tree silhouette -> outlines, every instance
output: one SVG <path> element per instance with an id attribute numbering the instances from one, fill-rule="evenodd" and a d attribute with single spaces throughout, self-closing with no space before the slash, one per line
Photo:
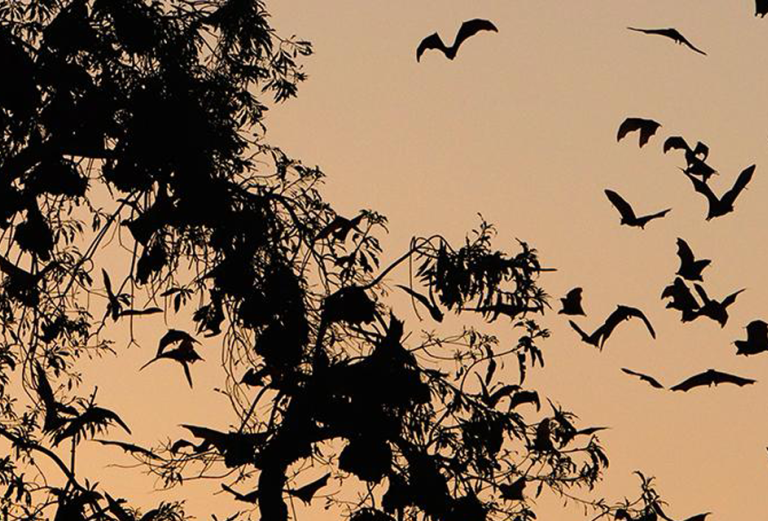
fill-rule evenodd
<path id="1" fill-rule="evenodd" d="M 106 333 L 111 322 L 144 320 L 145 315 L 191 312 L 189 331 L 169 328 L 160 335 L 156 359 L 168 358 L 182 364 L 191 387 L 198 336 L 221 338 L 227 381 L 222 385 L 240 422 L 224 432 L 204 426 L 184 425 L 190 436 L 152 449 L 101 438 L 131 454 L 167 485 L 181 485 L 187 477 L 227 472 L 221 486 L 239 501 L 253 504 L 261 520 L 288 520 L 288 498 L 295 497 L 310 504 L 331 480 L 354 488 L 354 475 L 368 491 L 353 501 L 328 495 L 351 520 L 415 519 L 419 513 L 433 519 L 534 519 L 531 499 L 545 487 L 570 497 L 573 488 L 594 486 L 608 462 L 592 427 L 576 428 L 576 416 L 551 402 L 541 410 L 539 394 L 524 386 L 527 368 L 544 362 L 539 342 L 549 335 L 534 319 L 548 306 L 536 250 L 521 242 L 513 255 L 493 248 L 494 227 L 484 222 L 458 247 L 438 235 L 414 238 L 408 251 L 384 268 L 378 236 L 387 220 L 370 209 L 348 218 L 338 215 L 318 192 L 324 175 L 264 142 L 263 116 L 269 95 L 277 103 L 293 97 L 304 76 L 296 58 L 312 53 L 309 42 L 279 37 L 268 24 L 264 3 L 254 0 L 187 1 L 31 0 L 0 5 L 0 69 L 14 81 L 0 82 L 0 225 L 2 232 L 0 311 L 0 434 L 13 448 L 0 462 L 0 483 L 7 488 L 0 502 L 4 519 L 153 521 L 186 517 L 179 503 L 162 503 L 144 513 L 76 471 L 75 460 L 82 440 L 129 430 L 117 412 L 97 404 L 95 390 L 80 388 L 77 360 L 113 351 Z M 435 318 L 447 313 L 478 315 L 492 323 L 504 314 L 520 332 L 518 343 L 502 347 L 494 336 L 472 328 L 414 339 L 386 300 L 394 268 L 412 267 L 401 282 L 417 308 Z M 662 508 L 649 480 L 643 479 L 639 501 L 612 506 L 594 501 L 595 508 L 636 519 Z M 518 363 L 519 381 L 503 381 L 498 367 L 508 358 Z M 40 457 L 54 464 L 43 470 L 34 461 Z M 324 473 L 302 472 L 311 463 Z M 114 255 L 127 257 L 122 270 Z"/>

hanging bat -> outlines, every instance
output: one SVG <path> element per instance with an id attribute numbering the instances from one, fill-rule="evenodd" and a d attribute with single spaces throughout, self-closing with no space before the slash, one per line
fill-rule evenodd
<path id="1" fill-rule="evenodd" d="M 718 198 L 707 184 L 703 181 L 695 177 L 690 173 L 684 170 L 684 174 L 691 180 L 695 191 L 704 195 L 709 203 L 706 220 L 708 220 L 728 214 L 734 210 L 734 204 L 736 199 L 745 188 L 752 178 L 756 165 L 751 165 L 740 173 L 733 187 Z"/>
<path id="2" fill-rule="evenodd" d="M 586 315 L 582 307 L 582 287 L 576 287 L 568 292 L 564 298 L 559 298 L 562 304 L 562 308 L 557 314 L 576 315 Z"/>
<path id="3" fill-rule="evenodd" d="M 635 118 L 626 118 L 621 124 L 618 130 L 617 137 L 617 141 L 621 141 L 629 132 L 640 131 L 639 142 L 639 147 L 642 148 L 656 132 L 661 125 L 657 122 L 649 119 Z"/>
<path id="4" fill-rule="evenodd" d="M 298 498 L 306 504 L 309 504 L 318 490 L 326 486 L 331 473 L 327 473 L 322 477 L 303 486 L 295 490 L 289 490 L 288 494 Z"/>
<path id="5" fill-rule="evenodd" d="M 671 39 L 679 44 L 683 44 L 695 52 L 706 56 L 705 52 L 699 49 L 690 43 L 680 32 L 673 28 L 655 29 L 645 29 L 628 27 L 629 30 L 640 32 L 647 34 L 664 36 Z"/>
<path id="6" fill-rule="evenodd" d="M 739 386 L 739 387 L 755 383 L 756 380 L 741 377 L 717 371 L 713 369 L 709 370 L 691 377 L 680 383 L 670 388 L 673 391 L 682 391 L 686 392 L 691 389 L 696 387 L 717 385 L 723 383 L 731 383 Z"/>
<path id="7" fill-rule="evenodd" d="M 763 18 L 768 14 L 768 0 L 756 0 L 756 9 L 755 16 Z"/>
<path id="8" fill-rule="evenodd" d="M 671 209 L 667 209 L 653 214 L 637 217 L 631 206 L 617 193 L 611 190 L 606 189 L 605 193 L 609 200 L 618 211 L 621 216 L 620 224 L 631 226 L 640 227 L 642 230 L 648 222 L 654 219 L 664 217 Z"/>
<path id="9" fill-rule="evenodd" d="M 691 249 L 685 240 L 677 238 L 677 254 L 680 259 L 680 267 L 676 274 L 690 281 L 702 281 L 701 273 L 711 262 L 711 260 L 704 259 L 696 261 Z"/>
<path id="10" fill-rule="evenodd" d="M 705 316 L 719 323 L 721 328 L 725 326 L 728 320 L 727 308 L 734 303 L 737 297 L 744 289 L 739 290 L 726 297 L 721 301 L 717 301 L 709 298 L 704 288 L 698 284 L 693 285 L 702 300 L 703 304 L 700 309 L 695 312 L 696 318 L 699 316 Z"/>
<path id="11" fill-rule="evenodd" d="M 419 62 L 422 55 L 426 50 L 433 49 L 439 50 L 450 60 L 454 59 L 462 43 L 470 37 L 481 31 L 488 31 L 499 32 L 494 24 L 487 20 L 479 19 L 474 19 L 463 22 L 451 47 L 446 47 L 437 32 L 422 40 L 417 49 L 416 54 L 417 62 Z"/>
<path id="12" fill-rule="evenodd" d="M 733 343 L 737 346 L 737 355 L 746 355 L 744 356 L 754 355 L 763 352 L 768 351 L 768 323 L 761 320 L 754 320 L 746 326 L 747 332 L 747 340 L 737 340 Z"/>
<path id="13" fill-rule="evenodd" d="M 652 387 L 660 389 L 664 389 L 664 387 L 659 381 L 652 377 L 626 368 L 620 369 L 625 373 L 634 376 L 639 377 L 643 381 L 649 383 Z"/>

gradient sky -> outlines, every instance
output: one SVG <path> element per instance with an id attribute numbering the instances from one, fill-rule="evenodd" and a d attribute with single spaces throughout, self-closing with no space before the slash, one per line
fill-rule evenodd
<path id="1" fill-rule="evenodd" d="M 324 193 L 340 214 L 350 216 L 367 207 L 389 216 L 390 234 L 382 239 L 386 261 L 404 253 L 412 236 L 440 233 L 455 243 L 479 223 L 478 212 L 498 227 L 498 248 L 515 251 L 517 237 L 538 249 L 543 263 L 559 270 L 541 278 L 555 309 L 541 320 L 554 334 L 543 345 L 546 367 L 530 373 L 527 383 L 580 417 L 583 426 L 611 426 L 599 435 L 612 463 L 597 493 L 614 500 L 638 495 L 637 469 L 654 476 L 675 520 L 711 510 L 711 521 L 763 518 L 768 510 L 768 354 L 737 358 L 732 341 L 747 337 L 743 326 L 757 318 L 768 321 L 768 246 L 765 240 L 768 221 L 768 55 L 768 20 L 754 18 L 754 1 L 690 0 L 437 0 L 373 2 L 362 0 L 286 0 L 266 3 L 278 33 L 312 40 L 316 54 L 303 60 L 309 76 L 297 98 L 267 112 L 267 141 L 310 165 L 319 165 L 328 175 Z M 188 317 L 171 315 L 165 324 L 157 317 L 136 322 L 136 335 L 147 339 L 145 348 L 124 350 L 126 325 L 112 331 L 121 356 L 84 363 L 85 386 L 99 385 L 99 402 L 119 412 L 134 431 L 133 443 L 150 444 L 187 435 L 180 422 L 225 429 L 232 421 L 225 396 L 212 390 L 221 382 L 216 339 L 204 340 L 199 353 L 207 360 L 192 367 L 195 388 L 190 391 L 177 364 L 156 363 L 139 373 L 135 371 L 154 354 L 154 344 L 166 327 L 189 328 Z M 714 299 L 747 287 L 733 306 L 725 329 L 705 318 L 686 324 L 658 298 L 677 270 L 676 238 L 686 239 L 698 257 L 713 259 L 703 283 Z M 662 142 L 673 134 L 710 145 L 709 163 L 722 173 L 710 181 L 718 194 L 730 187 L 740 170 L 757 163 L 753 181 L 736 202 L 736 212 L 706 223 L 706 203 L 677 169 L 685 163 L 680 151 L 662 154 Z M 558 310 L 558 299 L 574 286 L 583 286 L 587 317 L 577 321 L 590 332 L 620 303 L 643 309 L 658 332 L 654 342 L 637 320 L 621 324 L 601 352 L 582 343 Z M 759 380 L 756 385 L 739 388 L 728 386 L 677 393 L 656 390 L 620 371 L 623 366 L 653 375 L 669 386 L 710 367 Z M 500 32 L 479 34 L 466 42 L 453 63 L 432 50 L 417 64 L 414 52 L 421 39 L 437 30 L 449 43 L 462 21 L 474 18 L 492 19 Z M 192 484 L 179 492 L 199 519 L 222 518 L 243 505 Z M 671 214 L 641 230 L 619 225 L 619 216 L 602 192 L 606 187 L 621 193 L 641 214 L 672 207 Z M 153 481 L 131 481 L 127 470 L 92 470 L 102 484 L 119 483 L 125 496 L 154 504 L 171 496 L 149 492 Z M 636 133 L 616 143 L 616 129 L 627 116 L 656 119 L 662 126 L 646 147 L 638 149 Z M 667 39 L 628 31 L 627 26 L 650 28 L 675 27 L 709 56 L 699 55 Z M 542 496 L 537 511 L 541 520 L 583 519 L 580 510 Z M 397 310 L 411 330 L 434 328 L 430 321 L 420 323 L 404 298 Z M 86 443 L 79 462 L 95 466 L 105 449 Z M 520 336 L 501 318 L 490 329 L 507 343 Z M 387 279 L 393 284 L 407 281 L 406 268 Z"/>
<path id="2" fill-rule="evenodd" d="M 616 499 L 637 493 L 636 468 L 653 475 L 676 520 L 711 510 L 711 521 L 763 517 L 768 509 L 768 409 L 768 355 L 737 358 L 732 341 L 747 337 L 743 326 L 757 318 L 768 320 L 767 172 L 768 88 L 768 22 L 754 17 L 754 1 L 679 0 L 467 1 L 372 2 L 357 0 L 288 0 L 268 5 L 278 32 L 312 40 L 316 54 L 304 61 L 309 76 L 296 99 L 267 113 L 268 141 L 329 174 L 324 193 L 341 214 L 371 207 L 389 216 L 391 233 L 382 241 L 391 260 L 405 250 L 411 236 L 439 232 L 455 242 L 478 223 L 477 212 L 498 226 L 498 246 L 514 250 L 517 237 L 537 248 L 545 265 L 559 268 L 542 281 L 558 310 L 558 298 L 573 286 L 583 286 L 586 317 L 578 322 L 591 332 L 619 303 L 642 308 L 658 331 L 654 342 L 639 321 L 620 325 L 602 353 L 580 342 L 563 317 L 550 312 L 543 322 L 554 334 L 544 345 L 546 368 L 531 375 L 530 383 L 578 415 L 585 424 L 612 427 L 600 435 L 612 464 L 599 493 Z M 677 271 L 676 237 L 686 238 L 696 255 L 714 261 L 704 273 L 704 286 L 715 299 L 747 287 L 732 307 L 726 328 L 704 318 L 685 325 L 658 297 Z M 722 174 L 711 181 L 717 194 L 728 189 L 742 169 L 757 163 L 755 178 L 736 203 L 736 212 L 706 223 L 706 202 L 677 169 L 685 164 L 681 151 L 662 154 L 662 141 L 673 134 L 710 145 L 709 163 Z M 670 386 L 710 367 L 759 380 L 756 385 L 740 388 L 725 386 L 682 393 L 658 391 L 620 372 L 622 366 L 648 373 Z M 500 32 L 479 34 L 466 42 L 453 63 L 432 50 L 416 63 L 415 50 L 421 39 L 437 30 L 449 44 L 462 21 L 473 18 L 492 19 Z M 606 187 L 621 193 L 640 214 L 672 207 L 672 213 L 641 230 L 619 225 L 619 216 L 602 192 Z M 616 143 L 616 129 L 627 116 L 656 119 L 662 126 L 646 147 L 638 149 L 636 133 Z M 698 55 L 668 39 L 627 31 L 626 26 L 649 28 L 675 27 L 709 56 Z M 404 307 L 400 309 L 412 329 L 434 327 Z M 502 338 L 517 338 L 501 319 L 493 327 Z M 580 519 L 579 511 L 573 508 L 555 517 Z M 542 505 L 542 512 L 559 512 L 552 504 Z M 393 274 L 393 282 L 407 278 L 406 272 Z"/>

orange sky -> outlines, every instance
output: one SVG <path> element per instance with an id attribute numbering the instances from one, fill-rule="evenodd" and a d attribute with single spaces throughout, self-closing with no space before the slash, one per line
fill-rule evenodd
<path id="1" fill-rule="evenodd" d="M 585 424 L 612 426 L 600 435 L 612 463 L 600 493 L 616 499 L 637 493 L 636 468 L 655 476 L 671 517 L 682 519 L 709 510 L 713 521 L 763 517 L 768 505 L 767 411 L 768 355 L 736 358 L 733 340 L 747 337 L 743 327 L 754 318 L 768 319 L 768 278 L 766 150 L 768 135 L 768 56 L 768 21 L 753 17 L 755 2 L 702 0 L 457 1 L 384 2 L 292 0 L 268 4 L 277 31 L 313 41 L 316 54 L 305 61 L 309 76 L 296 99 L 267 113 L 268 140 L 308 164 L 319 164 L 328 175 L 325 194 L 341 213 L 371 207 L 389 216 L 391 233 L 384 241 L 389 259 L 404 251 L 411 236 L 439 232 L 456 241 L 478 223 L 477 212 L 498 226 L 500 247 L 515 249 L 514 237 L 526 240 L 538 249 L 545 264 L 559 269 L 542 283 L 555 300 L 573 286 L 583 286 L 587 315 L 578 322 L 591 332 L 619 303 L 639 307 L 649 316 L 658 334 L 654 342 L 638 321 L 620 325 L 602 353 L 581 343 L 563 318 L 551 312 L 543 322 L 554 334 L 545 344 L 546 369 L 533 374 L 530 382 L 579 415 Z M 716 299 L 747 287 L 729 311 L 731 318 L 724 329 L 706 318 L 682 325 L 677 312 L 665 309 L 659 295 L 678 269 L 675 238 L 684 237 L 697 255 L 714 261 L 704 273 L 706 289 Z M 661 153 L 662 142 L 670 135 L 682 135 L 693 145 L 698 139 L 710 145 L 709 163 L 722 173 L 711 181 L 718 194 L 730 187 L 741 169 L 757 163 L 755 177 L 730 214 L 706 223 L 706 203 L 677 169 L 685 164 L 681 152 Z M 694 390 L 687 394 L 656 390 L 620 372 L 622 366 L 649 373 L 670 386 L 710 367 L 759 380 L 757 385 Z M 414 52 L 421 39 L 436 30 L 450 43 L 461 21 L 473 18 L 492 19 L 500 32 L 480 34 L 466 42 L 453 62 L 428 51 L 417 65 Z M 621 193 L 641 213 L 672 207 L 672 213 L 642 230 L 619 226 L 619 216 L 602 193 L 607 187 Z M 663 125 L 647 146 L 639 150 L 636 133 L 617 144 L 615 131 L 626 116 L 653 118 Z M 631 32 L 626 27 L 675 27 L 709 56 L 701 56 L 664 38 Z M 403 307 L 410 328 L 432 328 Z M 499 320 L 493 330 L 512 339 L 506 325 Z M 555 517 L 580 519 L 578 509 Z M 542 505 L 542 512 L 560 512 L 551 505 Z"/>

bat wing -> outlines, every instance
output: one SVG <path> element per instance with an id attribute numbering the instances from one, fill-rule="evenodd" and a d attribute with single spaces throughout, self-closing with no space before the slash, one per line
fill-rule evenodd
<path id="1" fill-rule="evenodd" d="M 423 39 L 419 45 L 417 49 L 416 54 L 417 62 L 419 62 L 422 55 L 426 50 L 433 49 L 437 49 L 445 54 L 446 50 L 446 46 L 442 41 L 438 33 L 433 33 L 433 34 Z"/>
<path id="2" fill-rule="evenodd" d="M 768 0 L 756 0 L 756 9 L 755 16 L 764 17 L 768 12 Z"/>
<path id="3" fill-rule="evenodd" d="M 617 193 L 611 190 L 606 189 L 604 191 L 609 200 L 619 212 L 622 218 L 622 219 L 631 221 L 636 219 L 635 213 L 629 203 L 628 203 Z"/>
<path id="4" fill-rule="evenodd" d="M 617 141 L 619 141 L 625 137 L 629 132 L 643 129 L 643 122 L 647 120 L 645 120 L 638 118 L 626 118 L 619 127 L 617 134 Z"/>
<path id="5" fill-rule="evenodd" d="M 755 165 L 751 165 L 751 166 L 742 171 L 738 177 L 733 187 L 723 195 L 721 199 L 723 203 L 732 206 L 738 196 L 746 187 L 751 180 L 755 169 Z"/>
<path id="6" fill-rule="evenodd" d="M 643 120 L 643 125 L 640 131 L 639 146 L 642 148 L 656 132 L 661 126 L 658 122 L 651 120 Z"/>
<path id="7" fill-rule="evenodd" d="M 686 392 L 691 389 L 700 386 L 706 386 L 712 383 L 711 375 L 705 372 L 693 376 L 674 386 L 669 389 L 675 391 L 681 391 Z"/>
<path id="8" fill-rule="evenodd" d="M 665 387 L 659 382 L 654 378 L 648 375 L 625 368 L 620 369 L 625 373 L 634 376 L 639 377 L 643 381 L 648 382 L 652 387 L 657 388 L 663 389 Z"/>
<path id="9" fill-rule="evenodd" d="M 709 147 L 705 144 L 699 141 L 698 141 L 693 151 L 694 156 L 698 158 L 702 161 L 704 161 L 707 159 L 709 152 Z"/>
<path id="10" fill-rule="evenodd" d="M 303 486 L 298 489 L 288 492 L 292 495 L 300 499 L 306 503 L 309 504 L 317 491 L 326 485 L 330 476 L 329 472 L 322 477 Z"/>
<path id="11" fill-rule="evenodd" d="M 720 199 L 715 195 L 707 184 L 703 181 L 695 177 L 687 171 L 683 170 L 683 173 L 688 177 L 692 184 L 695 191 L 705 196 L 709 204 L 710 208 L 714 207 L 720 204 Z"/>
<path id="12" fill-rule="evenodd" d="M 690 152 L 691 150 L 686 141 L 680 136 L 673 136 L 666 139 L 663 146 L 663 151 L 665 154 L 670 150 L 675 149 Z"/>
<path id="13" fill-rule="evenodd" d="M 746 327 L 748 338 L 755 338 L 764 340 L 768 335 L 768 323 L 761 320 L 755 320 L 750 322 Z"/>
<path id="14" fill-rule="evenodd" d="M 429 299 L 423 295 L 413 290 L 406 286 L 401 285 L 397 285 L 397 287 L 403 290 L 426 307 L 430 314 L 433 319 L 438 322 L 442 322 L 444 316 L 442 312 L 438 307 L 431 303 Z"/>
<path id="15" fill-rule="evenodd" d="M 671 30 L 674 31 L 674 35 L 670 36 L 677 42 L 687 46 L 687 47 L 696 52 L 705 56 L 707 55 L 707 53 L 696 47 L 680 33 L 675 30 Z"/>
<path id="16" fill-rule="evenodd" d="M 679 256 L 681 263 L 681 271 L 684 266 L 691 266 L 694 262 L 694 255 L 691 249 L 685 240 L 678 238 L 677 241 L 677 248 L 678 246 L 677 255 Z"/>
<path id="17" fill-rule="evenodd" d="M 738 295 L 745 290 L 744 288 L 742 289 L 737 291 L 733 293 L 728 296 L 721 302 L 722 306 L 726 308 L 733 304 L 735 301 Z"/>
<path id="18" fill-rule="evenodd" d="M 454 52 L 456 52 L 465 40 L 481 31 L 489 31 L 498 32 L 498 30 L 492 22 L 482 19 L 474 19 L 463 22 L 456 36 L 456 38 L 453 44 Z"/>
<path id="19" fill-rule="evenodd" d="M 639 318 L 643 321 L 650 333 L 655 340 L 656 335 L 654 330 L 650 322 L 643 312 L 639 309 L 627 306 L 619 306 L 616 311 L 621 313 L 622 319 L 627 319 L 633 317 Z"/>
<path id="20" fill-rule="evenodd" d="M 712 381 L 716 385 L 720 383 L 731 383 L 736 385 L 741 386 L 752 384 L 757 380 L 745 378 L 730 374 L 712 370 L 710 370 L 710 377 Z"/>

